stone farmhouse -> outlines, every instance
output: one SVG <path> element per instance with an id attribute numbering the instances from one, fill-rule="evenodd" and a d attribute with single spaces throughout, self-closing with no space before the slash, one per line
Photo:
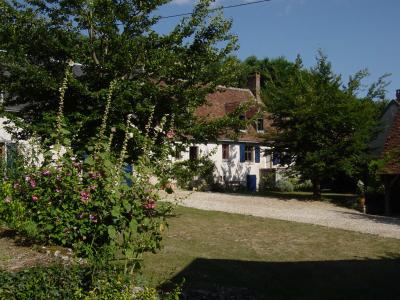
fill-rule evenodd
<path id="1" fill-rule="evenodd" d="M 220 86 L 217 91 L 207 96 L 207 103 L 196 110 L 197 117 L 211 120 L 220 118 L 234 111 L 238 106 L 246 103 L 250 105 L 246 113 L 239 117 L 245 119 L 250 119 L 255 118 L 253 124 L 241 130 L 237 139 L 233 139 L 227 135 L 222 135 L 215 141 L 202 144 L 194 142 L 188 149 L 179 155 L 179 159 L 183 160 L 190 159 L 194 160 L 200 156 L 208 156 L 215 164 L 214 178 L 217 183 L 227 186 L 236 187 L 241 186 L 246 187 L 250 191 L 255 191 L 260 187 L 261 179 L 266 175 L 274 181 L 278 180 L 281 176 L 284 167 L 280 165 L 279 158 L 271 154 L 265 154 L 269 148 L 266 142 L 266 136 L 273 129 L 260 97 L 261 93 L 260 88 L 260 74 L 255 74 L 248 80 L 248 88 L 244 89 L 231 87 L 226 87 Z"/>

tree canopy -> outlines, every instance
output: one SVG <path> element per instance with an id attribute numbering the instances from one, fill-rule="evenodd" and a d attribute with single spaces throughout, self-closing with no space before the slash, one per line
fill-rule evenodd
<path id="1" fill-rule="evenodd" d="M 235 61 L 229 58 L 229 54 L 237 48 L 236 37 L 230 33 L 231 21 L 224 19 L 221 12 L 209 11 L 210 0 L 199 1 L 191 15 L 183 20 L 168 34 L 159 34 L 153 30 L 153 25 L 162 21 L 157 14 L 157 9 L 171 0 L 124 0 L 118 1 L 90 0 L 27 0 L 19 1 L 7 0 L 0 3 L 0 50 L 0 89 L 6 91 L 5 106 L 19 105 L 22 109 L 17 115 L 24 120 L 19 125 L 25 125 L 26 132 L 34 131 L 42 137 L 48 136 L 54 123 L 59 88 L 68 61 L 75 61 L 74 72 L 65 95 L 65 105 L 64 110 L 66 129 L 72 133 L 81 132 L 82 139 L 73 141 L 73 147 L 82 147 L 88 142 L 87 138 L 94 135 L 92 131 L 100 122 L 106 101 L 107 90 L 112 80 L 116 81 L 110 114 L 110 123 L 117 128 L 117 140 L 128 114 L 134 114 L 133 124 L 143 130 L 154 110 L 153 127 L 157 126 L 163 115 L 170 115 L 168 122 L 176 128 L 182 139 L 191 135 L 197 121 L 193 114 L 196 108 L 204 103 L 206 94 L 220 84 L 229 84 L 235 76 Z"/>
<path id="2" fill-rule="evenodd" d="M 373 100 L 384 99 L 385 76 L 369 88 L 365 96 L 359 96 L 362 79 L 369 74 L 363 70 L 350 77 L 347 85 L 342 84 L 341 76 L 334 73 L 331 65 L 326 56 L 319 52 L 314 68 L 308 69 L 304 68 L 300 56 L 294 62 L 290 62 L 283 58 L 258 60 L 254 57 L 250 57 L 244 62 L 245 66 L 243 73 L 259 71 L 264 78 L 263 93 L 264 99 L 274 125 L 278 131 L 272 136 L 271 151 L 280 155 L 281 161 L 289 165 L 291 170 L 305 179 L 310 179 L 313 183 L 315 196 L 320 197 L 320 183 L 324 180 L 331 179 L 339 174 L 347 174 L 358 178 L 366 167 L 368 160 L 369 151 L 368 146 L 374 134 L 379 114 L 380 105 Z"/>

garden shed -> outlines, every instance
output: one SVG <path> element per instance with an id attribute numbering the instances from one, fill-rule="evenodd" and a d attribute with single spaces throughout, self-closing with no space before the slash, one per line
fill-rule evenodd
<path id="1" fill-rule="evenodd" d="M 379 155 L 383 162 L 383 167 L 378 171 L 384 183 L 385 188 L 384 211 L 386 215 L 400 215 L 400 90 L 396 90 L 396 100 L 391 101 L 385 110 L 381 118 L 381 125 L 380 132 L 372 145 L 375 153 Z"/>

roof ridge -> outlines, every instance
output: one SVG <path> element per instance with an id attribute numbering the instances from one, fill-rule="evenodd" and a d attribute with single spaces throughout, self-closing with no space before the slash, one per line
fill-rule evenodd
<path id="1" fill-rule="evenodd" d="M 250 89 L 246 88 L 245 88 L 229 87 L 221 85 L 218 85 L 217 88 L 229 89 L 234 90 L 242 91 L 246 91 L 250 93 L 254 96 Z"/>

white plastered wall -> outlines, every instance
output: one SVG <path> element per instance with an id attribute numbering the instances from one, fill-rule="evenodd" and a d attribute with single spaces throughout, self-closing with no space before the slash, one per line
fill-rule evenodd
<path id="1" fill-rule="evenodd" d="M 221 142 L 219 143 L 197 144 L 191 145 L 198 147 L 200 156 L 208 156 L 214 162 L 216 167 L 214 174 L 216 180 L 222 184 L 226 182 L 239 182 L 243 185 L 246 185 L 247 175 L 256 175 L 258 188 L 260 181 L 260 169 L 265 169 L 278 168 L 278 166 L 273 165 L 270 155 L 265 155 L 266 146 L 260 146 L 260 163 L 252 162 L 240 162 L 240 142 Z M 229 159 L 222 159 L 222 144 L 229 144 Z M 189 160 L 189 149 L 186 151 L 181 153 L 182 157 L 181 160 Z M 253 143 L 247 143 L 250 145 L 257 145 Z"/>

